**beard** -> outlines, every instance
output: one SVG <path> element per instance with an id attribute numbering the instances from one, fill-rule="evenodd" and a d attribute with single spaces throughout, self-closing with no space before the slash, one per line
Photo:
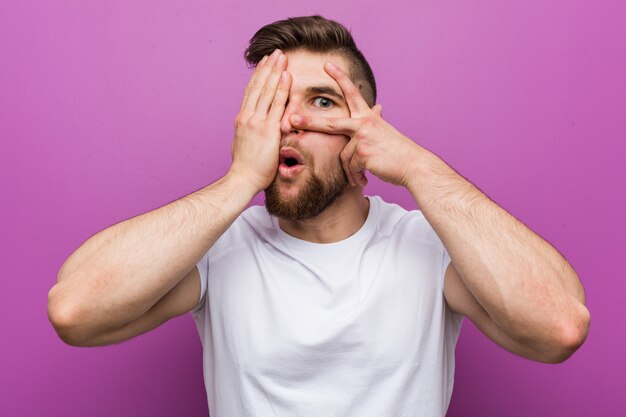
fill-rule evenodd
<path id="1" fill-rule="evenodd" d="M 338 162 L 327 167 L 321 172 L 329 172 L 329 178 L 325 182 L 321 177 L 312 172 L 313 164 L 309 165 L 312 169 L 310 175 L 306 180 L 304 184 L 295 197 L 288 199 L 282 197 L 277 182 L 278 178 L 277 176 L 265 191 L 265 200 L 266 209 L 271 215 L 291 221 L 307 219 L 317 216 L 333 203 L 338 197 L 342 195 L 348 184 L 347 178 L 340 164 Z"/>

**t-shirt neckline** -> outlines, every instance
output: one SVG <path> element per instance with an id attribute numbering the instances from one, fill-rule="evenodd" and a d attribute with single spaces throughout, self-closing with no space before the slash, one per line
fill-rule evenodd
<path id="1" fill-rule="evenodd" d="M 374 231 L 379 215 L 380 210 L 378 197 L 366 196 L 370 203 L 367 217 L 364 223 L 354 234 L 340 241 L 329 243 L 320 243 L 307 241 L 293 236 L 282 230 L 280 227 L 277 217 L 271 216 L 272 225 L 275 229 L 280 240 L 290 249 L 308 252 L 312 251 L 319 252 L 330 252 L 339 251 L 344 248 L 352 246 L 370 237 Z"/>

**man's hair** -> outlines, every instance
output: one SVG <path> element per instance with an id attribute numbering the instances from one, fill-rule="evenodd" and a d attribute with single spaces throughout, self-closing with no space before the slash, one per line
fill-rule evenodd
<path id="1" fill-rule="evenodd" d="M 250 40 L 250 43 L 244 54 L 245 59 L 250 66 L 256 66 L 263 57 L 270 54 L 276 49 L 280 49 L 284 52 L 301 49 L 311 52 L 324 53 L 335 53 L 347 60 L 350 65 L 350 78 L 360 89 L 362 95 L 371 108 L 376 102 L 376 85 L 374 75 L 370 66 L 361 52 L 356 45 L 349 30 L 338 22 L 327 19 L 319 15 L 314 16 L 294 17 L 272 23 L 265 26 L 258 30 Z"/>

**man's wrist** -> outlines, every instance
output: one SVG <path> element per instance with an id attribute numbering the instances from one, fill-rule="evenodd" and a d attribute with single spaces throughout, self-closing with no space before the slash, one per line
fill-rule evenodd
<path id="1" fill-rule="evenodd" d="M 410 159 L 410 161 L 407 165 L 405 177 L 403 183 L 404 187 L 411 191 L 423 187 L 428 178 L 433 175 L 435 160 L 436 156 L 421 146 L 417 145 L 417 148 Z"/>
<path id="2" fill-rule="evenodd" d="M 252 199 L 257 194 L 265 189 L 262 185 L 260 180 L 252 174 L 235 169 L 231 166 L 224 179 L 230 186 Z"/>
<path id="3" fill-rule="evenodd" d="M 426 149 L 420 147 L 420 150 L 412 160 L 407 169 L 407 176 L 405 182 L 405 187 L 413 195 L 416 200 L 430 198 L 430 194 L 433 192 L 438 180 L 442 179 L 441 177 L 454 171 L 439 157 Z M 417 201 L 418 205 L 421 202 Z"/>

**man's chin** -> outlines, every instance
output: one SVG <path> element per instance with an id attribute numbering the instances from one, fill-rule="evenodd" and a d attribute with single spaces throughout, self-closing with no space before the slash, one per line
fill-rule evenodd
<path id="1" fill-rule="evenodd" d="M 295 202 L 300 196 L 304 191 L 307 185 L 305 179 L 293 180 L 286 180 L 278 177 L 277 176 L 270 186 L 265 191 L 267 197 L 268 191 L 277 197 L 284 201 L 291 201 Z"/>
<path id="2" fill-rule="evenodd" d="M 312 176 L 307 178 L 304 184 L 290 184 L 283 182 L 277 177 L 265 191 L 265 205 L 268 213 L 274 216 L 288 220 L 302 220 L 314 217 L 320 214 L 338 198 L 345 190 L 348 183 L 344 176 L 328 183 L 324 183 L 316 176 Z"/>

